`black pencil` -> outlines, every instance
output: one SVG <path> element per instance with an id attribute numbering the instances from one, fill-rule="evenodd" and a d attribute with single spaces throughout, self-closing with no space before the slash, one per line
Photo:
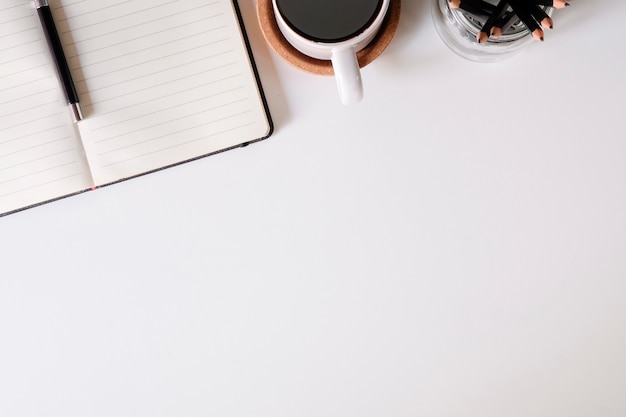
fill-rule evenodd
<path id="1" fill-rule="evenodd" d="M 505 0 L 500 0 L 491 14 L 479 32 L 476 37 L 478 43 L 483 43 L 487 41 L 492 32 L 492 29 L 495 23 L 506 11 L 509 3 Z"/>
<path id="2" fill-rule="evenodd" d="M 509 11 L 502 15 L 494 25 L 491 31 L 491 36 L 495 38 L 499 37 L 508 30 L 512 26 L 520 22 L 519 18 L 513 11 Z"/>
<path id="3" fill-rule="evenodd" d="M 544 35 L 543 31 L 539 25 L 535 20 L 532 15 L 530 11 L 530 7 L 532 4 L 527 3 L 526 0 L 509 0 L 510 5 L 513 10 L 531 33 L 531 34 L 534 39 L 544 41 Z"/>
<path id="4" fill-rule="evenodd" d="M 539 6 L 535 4 L 530 9 L 530 11 L 535 20 L 540 23 L 542 27 L 552 29 L 553 27 L 553 21 L 549 15 Z"/>
<path id="5" fill-rule="evenodd" d="M 449 5 L 451 9 L 460 9 L 467 12 L 480 16 L 484 16 L 485 20 L 493 12 L 495 8 L 493 5 L 482 0 L 449 0 Z"/>
<path id="6" fill-rule="evenodd" d="M 551 7 L 559 9 L 570 5 L 569 4 L 564 0 L 530 0 L 530 2 L 539 5 Z"/>

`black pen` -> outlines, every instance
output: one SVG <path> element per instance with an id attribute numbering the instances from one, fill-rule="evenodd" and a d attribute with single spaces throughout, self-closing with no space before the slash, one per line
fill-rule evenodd
<path id="1" fill-rule="evenodd" d="M 64 53 L 62 47 L 57 30 L 55 26 L 51 11 L 47 0 L 34 0 L 38 15 L 44 30 L 45 36 L 55 64 L 65 95 L 67 102 L 70 107 L 74 122 L 81 121 L 83 117 L 79 102 L 79 98 L 73 81 L 71 76 L 69 67 Z"/>

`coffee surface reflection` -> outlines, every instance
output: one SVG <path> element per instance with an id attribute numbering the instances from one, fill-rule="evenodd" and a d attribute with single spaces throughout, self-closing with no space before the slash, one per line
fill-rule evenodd
<path id="1" fill-rule="evenodd" d="M 338 42 L 355 37 L 369 26 L 370 26 L 379 13 L 383 5 L 383 0 L 276 0 L 277 5 L 286 23 L 298 34 L 308 39 L 319 42 Z"/>

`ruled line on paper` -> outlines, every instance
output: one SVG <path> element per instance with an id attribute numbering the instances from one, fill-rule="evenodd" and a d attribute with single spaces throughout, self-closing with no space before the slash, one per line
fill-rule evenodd
<path id="1" fill-rule="evenodd" d="M 104 20 L 99 20 L 97 23 L 98 25 L 108 23 L 115 21 L 119 19 L 138 14 L 145 13 L 147 9 L 143 9 L 137 11 L 116 16 L 112 18 Z M 178 0 L 171 0 L 168 2 L 163 4 L 153 5 L 155 4 L 150 5 L 149 11 L 153 11 L 161 7 L 178 2 Z M 92 27 L 94 25 L 86 25 L 81 27 L 74 27 L 70 30 L 64 31 L 60 33 L 63 34 L 71 32 L 75 32 L 79 30 Z M 99 10 L 91 12 L 85 13 L 84 15 L 107 9 L 107 7 Z M 119 4 L 131 3 L 134 0 L 130 0 Z M 70 19 L 61 19 L 61 21 L 66 21 Z M 110 6 L 109 8 L 116 6 Z M 74 18 L 75 16 L 71 17 Z"/>
<path id="2" fill-rule="evenodd" d="M 63 5 L 60 5 L 53 8 L 55 9 L 59 9 L 74 5 L 87 2 L 87 0 L 78 0 L 74 2 L 73 3 L 66 0 L 67 1 L 64 1 Z"/>
<path id="3" fill-rule="evenodd" d="M 47 142 L 20 149 L 14 151 L 9 153 L 4 153 L 0 156 L 4 157 L 17 155 L 16 154 L 28 151 L 48 145 L 69 139 L 68 135 L 60 138 L 47 141 Z"/>
<path id="4" fill-rule="evenodd" d="M 45 121 L 50 118 L 57 117 L 61 115 L 61 112 L 57 112 L 57 113 L 44 116 L 43 117 L 39 115 L 35 118 L 32 118 L 24 122 L 7 127 L 2 128 L 1 127 L 0 132 L 12 129 L 26 125 L 27 125 L 35 121 Z"/>
<path id="5" fill-rule="evenodd" d="M 72 161 L 66 163 L 60 164 L 36 171 L 30 172 L 27 174 L 1 181 L 0 180 L 0 185 L 11 182 L 19 181 L 20 180 L 46 172 L 59 169 L 59 168 L 63 168 L 70 165 L 74 165 L 78 164 L 78 161 Z"/>
<path id="6" fill-rule="evenodd" d="M 34 53 L 20 57 L 19 57 L 9 60 L 1 62 L 0 65 L 3 65 L 13 63 L 24 59 L 31 58 L 35 56 L 44 54 L 44 51 L 39 51 Z"/>
<path id="7" fill-rule="evenodd" d="M 232 50 L 227 50 L 207 56 L 202 56 L 202 57 L 191 61 L 187 61 L 151 72 L 143 74 L 139 76 L 131 78 L 122 78 L 117 82 L 106 85 L 106 86 L 91 88 L 88 90 L 91 92 L 97 91 L 104 88 L 107 88 L 144 78 L 171 70 L 178 69 L 194 64 L 197 64 L 203 61 L 208 61 L 233 52 Z M 118 71 L 112 71 L 108 74 L 100 74 L 88 77 L 77 82 L 78 83 L 85 83 L 89 81 L 92 81 L 102 76 L 116 73 Z M 211 68 L 213 69 L 217 69 L 232 65 L 237 63 L 237 61 L 233 61 L 226 64 Z M 138 63 L 126 69 L 137 67 L 144 63 Z M 177 53 L 167 56 L 170 57 L 177 55 Z M 190 49 L 187 53 L 194 49 Z M 161 57 L 158 59 L 162 59 L 165 57 Z"/>
<path id="8" fill-rule="evenodd" d="M 0 142 L 0 146 L 1 145 L 22 139 L 29 136 L 34 136 L 38 134 L 43 133 L 47 131 L 50 131 L 62 128 L 65 125 L 57 125 L 59 126 L 52 127 L 48 127 L 45 129 L 40 130 L 35 132 L 31 132 L 25 135 L 19 137 L 11 138 L 11 139 Z"/>
<path id="9" fill-rule="evenodd" d="M 94 53 L 98 53 L 109 48 L 118 47 L 125 44 L 138 40 L 147 38 L 155 35 L 159 35 L 169 31 L 174 31 L 181 28 L 186 27 L 190 25 L 204 21 L 204 18 L 199 18 L 199 19 L 163 30 L 161 31 L 153 32 L 125 40 L 121 42 L 109 44 L 105 46 L 98 48 L 91 48 L 85 52 L 81 52 L 80 57 L 84 57 Z M 79 57 L 78 53 L 73 55 L 68 55 L 67 58 L 70 59 Z M 226 26 L 223 25 L 218 27 L 208 30 L 211 31 L 225 28 Z"/>
<path id="10" fill-rule="evenodd" d="M 2 12 L 16 8 L 21 7 L 22 7 L 22 4 L 18 4 L 4 8 L 0 8 L 0 12 Z"/>
<path id="11" fill-rule="evenodd" d="M 5 35 L 0 36 L 0 40 L 1 39 L 12 36 L 18 35 L 22 33 L 37 29 L 36 25 L 31 27 L 25 28 L 20 30 L 9 33 Z"/>
<path id="12" fill-rule="evenodd" d="M 184 49 L 178 49 L 171 53 L 156 56 L 150 59 L 137 59 L 130 65 L 124 67 L 113 69 L 109 69 L 103 72 L 97 73 L 98 66 L 94 65 L 95 68 L 91 70 L 92 74 L 86 73 L 83 78 L 76 80 L 76 84 L 83 84 L 108 75 L 120 73 L 125 70 L 130 70 L 146 64 L 161 61 L 165 64 L 171 62 L 176 64 L 150 73 L 146 73 L 141 75 L 146 77 L 169 69 L 178 68 L 190 64 L 218 58 L 223 55 L 233 52 L 233 49 L 222 50 L 214 52 L 210 54 L 201 54 L 199 59 L 189 60 L 189 58 L 177 60 L 171 58 L 199 51 L 203 48 L 208 48 L 220 44 L 224 44 L 230 41 L 230 38 L 221 38 L 215 41 L 211 41 L 198 45 L 194 45 Z M 166 42 L 146 49 L 147 50 L 153 50 L 170 43 Z M 104 64 L 118 58 L 114 57 L 111 59 L 103 59 L 100 64 Z M 101 87 L 90 88 L 90 91 L 95 91 Z M 120 82 L 124 81 L 124 77 L 119 76 Z M 137 55 L 137 53 L 132 53 L 127 56 Z"/>
<path id="13" fill-rule="evenodd" d="M 231 132 L 235 130 L 242 129 L 252 125 L 256 123 L 250 122 L 245 124 L 236 126 L 232 128 L 227 129 L 205 136 L 174 145 L 163 148 L 157 149 L 153 151 L 139 155 L 126 159 L 114 162 L 104 166 L 106 168 L 140 158 L 150 155 L 170 150 L 188 144 L 202 140 L 208 139 L 212 137 Z"/>
<path id="14" fill-rule="evenodd" d="M 77 41 L 68 44 L 65 46 L 73 46 L 82 43 L 86 42 L 113 34 L 125 31 L 132 29 L 136 29 L 142 26 L 150 23 L 154 23 L 160 21 L 170 19 L 175 16 L 197 11 L 197 9 L 191 9 L 172 14 L 168 16 L 164 17 L 157 18 L 147 22 L 143 22 L 132 26 L 125 27 L 121 29 L 113 31 L 108 32 L 88 38 L 81 39 Z M 212 16 L 214 17 L 219 17 L 221 14 L 217 15 Z"/>
<path id="15" fill-rule="evenodd" d="M 97 141 L 97 143 L 101 143 L 137 133 L 143 131 L 157 127 L 167 124 L 190 118 L 194 116 L 198 115 L 234 104 L 242 102 L 247 100 L 247 98 L 240 99 L 225 103 L 219 103 L 221 104 L 212 108 L 206 108 L 196 112 L 192 113 L 188 113 L 183 116 L 176 118 L 171 119 L 145 127 L 143 127 L 134 131 L 127 131 L 122 134 L 107 138 Z M 101 156 L 112 151 L 108 151 L 98 154 Z M 143 142 L 136 142 L 128 146 L 132 146 Z M 203 98 L 195 101 L 201 101 L 207 99 Z M 144 142 L 148 142 L 154 139 L 150 139 Z M 121 148 L 117 148 L 117 150 L 124 148 L 122 146 Z M 162 112 L 158 111 L 154 114 Z M 216 121 L 222 120 L 221 118 Z"/>
<path id="16" fill-rule="evenodd" d="M 243 86 L 238 86 L 229 90 L 220 92 L 210 95 L 204 95 L 200 98 L 185 102 L 177 103 L 174 105 L 160 109 L 156 111 L 135 116 L 131 118 L 120 120 L 110 124 L 94 129 L 94 131 L 105 129 L 113 126 L 131 121 L 136 119 L 153 115 L 161 112 L 165 112 L 169 110 L 191 104 L 234 91 L 243 88 Z M 191 88 L 187 90 L 177 91 L 168 95 L 159 97 L 160 99 L 169 97 L 193 90 L 196 88 Z M 135 103 L 127 108 L 136 107 L 149 102 L 152 100 L 147 100 L 142 103 Z M 111 138 L 107 138 L 96 141 L 96 143 L 103 142 Z M 207 85 L 216 83 L 214 81 L 206 84 Z"/>
<path id="17" fill-rule="evenodd" d="M 76 13 L 57 20 L 60 22 L 65 22 L 69 20 L 93 14 L 95 14 L 130 3 L 145 3 L 144 1 L 138 2 L 135 0 L 126 0 L 119 3 L 110 5 L 96 9 L 91 8 L 90 10 L 82 13 Z M 158 7 L 176 3 L 180 4 L 179 0 L 170 0 L 165 3 L 156 4 L 153 0 L 150 9 L 153 10 Z M 58 6 L 54 8 L 55 10 L 59 9 L 72 10 L 68 7 L 79 3 L 83 3 L 86 1 L 81 1 L 74 3 L 67 3 L 63 6 Z M 145 9 L 134 12 L 128 12 L 118 15 L 121 17 L 129 16 L 139 12 L 146 11 Z M 212 1 L 212 2 L 203 4 L 204 7 L 208 7 L 216 5 L 220 3 L 220 1 Z M 98 24 L 105 22 L 104 20 L 99 20 Z M 82 28 L 73 28 L 77 30 Z M 185 9 L 189 11 L 193 9 Z"/>
<path id="18" fill-rule="evenodd" d="M 159 74 L 170 70 L 175 69 L 195 63 L 206 60 L 205 58 L 201 58 L 196 61 L 194 61 L 161 70 L 147 74 L 141 76 L 128 79 L 106 86 L 95 89 L 88 90 L 92 93 L 99 90 L 103 90 L 133 81 L 139 80 L 149 76 Z M 230 62 L 230 63 L 218 66 L 206 71 L 207 72 L 211 71 L 225 68 L 236 64 L 236 62 Z M 86 107 L 90 107 L 89 103 Z"/>
<path id="19" fill-rule="evenodd" d="M 28 19 L 31 17 L 28 15 L 25 16 L 23 16 L 13 19 L 1 22 L 0 21 L 0 25 L 8 24 L 9 23 L 13 22 L 17 22 L 21 20 Z"/>
<path id="20" fill-rule="evenodd" d="M 27 191 L 37 188 L 50 185 L 56 183 L 67 180 L 68 179 L 77 177 L 82 175 L 80 171 L 76 173 L 72 174 L 59 178 L 44 182 L 40 182 L 34 185 L 15 190 L 7 193 L 0 194 L 0 197 L 5 197 Z"/>
<path id="21" fill-rule="evenodd" d="M 171 70 L 176 69 L 193 64 L 208 60 L 210 58 L 203 58 L 205 57 L 199 59 L 159 70 L 151 73 L 143 74 L 140 76 L 128 79 L 124 79 L 118 82 L 101 87 L 91 89 L 88 91 L 92 92 L 120 85 L 131 81 L 135 81 L 144 78 Z M 234 64 L 237 62 L 233 62 L 216 67 L 211 69 L 218 69 L 226 67 Z M 92 81 L 92 78 L 88 79 Z M 83 80 L 84 83 L 87 80 Z"/>
<path id="22" fill-rule="evenodd" d="M 109 111 L 100 111 L 99 115 L 106 116 L 113 116 L 111 115 L 122 113 L 130 109 L 152 102 L 156 98 L 151 98 L 150 93 L 154 94 L 154 87 L 151 86 L 142 91 L 147 98 L 142 101 L 124 101 L 124 105 L 116 107 Z M 175 90 L 168 94 L 163 94 L 159 95 L 158 99 L 168 98 L 186 92 L 195 90 L 192 88 L 185 90 Z M 111 101 L 117 99 L 123 99 L 126 94 L 122 93 L 106 101 Z M 227 81 L 230 77 L 225 77 L 222 81 Z M 176 83 L 178 80 L 174 80 L 167 83 Z M 107 125 L 110 127 L 118 123 L 113 123 Z M 241 74 L 234 74 L 235 76 L 239 76 Z M 120 121 L 123 122 L 131 119 Z"/>
<path id="23" fill-rule="evenodd" d="M 25 42 L 21 44 L 15 45 L 4 49 L 0 49 L 0 52 L 5 52 L 13 49 L 17 49 L 24 46 L 36 43 L 38 43 L 42 40 L 38 39 L 37 39 L 31 41 Z"/>
<path id="24" fill-rule="evenodd" d="M 31 80 L 30 81 L 15 85 L 13 85 L 4 89 L 0 90 L 0 92 L 8 91 L 23 86 L 30 85 L 36 82 L 52 78 L 50 77 L 52 76 L 48 75 L 43 76 L 43 77 Z"/>
<path id="25" fill-rule="evenodd" d="M 106 6 L 99 9 L 91 9 L 90 11 L 80 14 L 76 14 L 66 18 L 59 19 L 60 22 L 64 21 L 78 17 L 87 15 L 105 10 L 125 4 L 130 3 L 136 0 L 126 0 L 119 3 Z M 82 0 L 75 3 L 67 3 L 63 6 L 58 6 L 54 9 L 59 9 L 66 8 L 69 6 L 85 2 Z"/>
<path id="26" fill-rule="evenodd" d="M 23 74 L 26 72 L 30 71 L 44 67 L 48 67 L 51 66 L 47 63 L 44 63 L 37 65 L 11 73 L 10 73 L 0 76 L 0 79 L 5 78 L 11 77 L 11 76 Z M 30 82 L 26 84 L 31 84 Z M 46 78 L 48 78 L 47 75 Z"/>
<path id="27" fill-rule="evenodd" d="M 137 67 L 154 62 L 165 60 L 176 56 L 182 54 L 192 51 L 199 49 L 195 46 L 177 52 L 169 55 L 160 56 L 156 58 L 138 62 L 128 66 L 102 73 L 77 81 L 78 82 L 95 79 L 101 77 Z M 205 57 L 205 59 L 215 58 L 222 55 L 232 52 L 231 50 L 221 52 Z M 201 45 L 200 47 L 206 46 L 211 44 L 210 42 L 209 44 Z"/>
<path id="28" fill-rule="evenodd" d="M 55 86 L 54 88 L 50 88 L 45 90 L 40 90 L 36 92 L 29 95 L 23 95 L 19 97 L 9 100 L 3 102 L 2 104 L 7 104 L 22 100 L 26 100 L 34 96 L 35 96 L 39 95 L 43 93 L 47 93 L 58 89 Z"/>
<path id="29" fill-rule="evenodd" d="M 31 105 L 27 111 L 32 112 L 37 109 L 41 108 L 45 106 L 49 106 L 51 104 L 58 103 L 58 99 L 56 97 L 54 100 L 43 103 L 40 103 L 36 105 L 32 106 Z M 4 114 L 0 115 L 0 120 L 4 118 L 6 118 L 24 112 L 24 110 L 17 110 L 12 113 Z"/>
<path id="30" fill-rule="evenodd" d="M 0 61 L 0 68 L 5 68 L 4 70 L 0 70 L 0 78 L 7 78 L 11 76 L 20 74 L 50 64 L 41 48 L 35 52 L 30 51 L 31 48 L 22 48 L 26 54 L 24 55 L 17 53 L 12 54 L 12 58 L 5 61 Z M 13 67 L 13 72 L 6 72 L 11 70 Z"/>
<path id="31" fill-rule="evenodd" d="M 163 43 L 158 45 L 150 46 L 143 49 L 136 50 L 112 57 L 98 61 L 72 68 L 72 70 L 86 69 L 87 68 L 107 62 L 113 61 L 113 60 L 130 56 L 143 52 L 144 52 L 162 47 L 166 45 L 178 42 L 200 36 L 205 35 L 214 29 L 211 29 L 206 31 L 194 34 L 181 38 L 174 39 L 168 42 Z M 229 40 L 229 38 L 223 38 L 205 44 L 202 46 L 206 46 L 215 44 Z"/>
<path id="32" fill-rule="evenodd" d="M 9 165 L 0 167 L 0 171 L 6 170 L 14 168 L 23 166 L 34 162 L 38 162 L 48 158 L 52 158 L 65 153 L 71 152 L 75 152 L 77 150 L 74 148 L 70 148 L 55 153 L 47 154 L 43 156 L 36 158 L 22 161 L 13 165 Z"/>
<path id="33" fill-rule="evenodd" d="M 97 105 L 122 98 L 129 95 L 139 93 L 150 90 L 154 88 L 158 88 L 166 86 L 166 85 L 180 82 L 190 78 L 196 77 L 212 71 L 212 70 L 205 70 L 172 80 L 169 80 L 161 83 L 136 90 L 128 91 L 126 93 L 107 99 L 92 102 L 91 105 Z M 242 73 L 237 73 L 202 84 L 186 89 L 175 92 L 170 95 L 174 95 L 179 93 L 193 90 L 199 87 L 203 87 L 225 81 L 233 78 L 240 77 Z M 141 101 L 135 104 L 143 104 Z M 161 96 L 161 98 L 168 97 L 167 95 L 165 96 Z M 135 106 L 132 105 L 128 107 Z M 151 99 L 147 101 L 153 100 Z"/>
<path id="34" fill-rule="evenodd" d="M 174 135 L 203 127 L 235 117 L 244 114 L 251 112 L 249 109 L 235 114 L 230 114 L 221 118 L 211 120 L 210 122 L 202 123 L 198 125 L 188 127 L 174 132 L 130 144 L 126 146 L 116 148 L 116 149 L 98 154 L 100 156 L 117 151 L 131 147 L 136 146 L 155 141 L 156 140 L 165 138 L 171 135 Z M 182 142 L 179 142 L 178 145 L 183 145 L 187 143 L 186 141 Z M 196 140 L 192 140 L 192 142 Z"/>

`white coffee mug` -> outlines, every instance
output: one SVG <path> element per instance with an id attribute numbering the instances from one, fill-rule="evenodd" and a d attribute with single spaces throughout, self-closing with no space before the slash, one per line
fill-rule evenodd
<path id="1" fill-rule="evenodd" d="M 336 41 L 323 41 L 310 38 L 303 33 L 299 33 L 289 25 L 280 10 L 276 0 L 272 0 L 274 12 L 278 27 L 285 38 L 292 46 L 304 54 L 313 58 L 331 61 L 340 97 L 343 104 L 352 104 L 361 100 L 363 96 L 363 87 L 360 69 L 356 54 L 363 49 L 372 41 L 379 31 L 385 18 L 391 0 L 382 0 L 381 5 L 376 14 L 367 23 L 359 33 L 351 34 L 349 38 Z"/>

